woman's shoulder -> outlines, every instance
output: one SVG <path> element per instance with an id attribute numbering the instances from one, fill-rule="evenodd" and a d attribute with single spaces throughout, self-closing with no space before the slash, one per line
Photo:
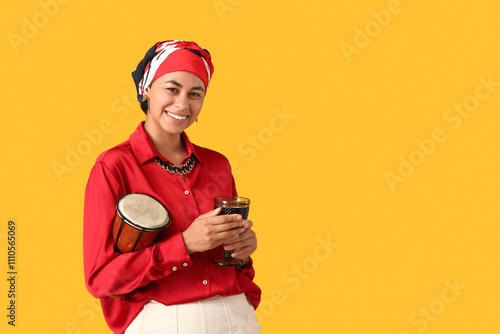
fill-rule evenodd
<path id="1" fill-rule="evenodd" d="M 200 160 L 210 162 L 229 164 L 229 162 L 226 156 L 219 152 L 212 149 L 211 149 L 193 144 L 195 154 Z"/>
<path id="2" fill-rule="evenodd" d="M 131 159 L 135 159 L 131 147 L 130 142 L 131 141 L 127 140 L 115 146 L 104 151 L 98 156 L 96 160 L 96 164 L 101 163 L 107 166 L 115 166 L 127 161 Z"/>

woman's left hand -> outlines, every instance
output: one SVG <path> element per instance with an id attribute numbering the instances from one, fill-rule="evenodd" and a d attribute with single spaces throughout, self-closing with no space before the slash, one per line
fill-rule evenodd
<path id="1" fill-rule="evenodd" d="M 235 249 L 231 256 L 234 258 L 243 260 L 247 258 L 253 254 L 257 248 L 257 242 L 256 233 L 252 229 L 253 224 L 252 221 L 243 221 L 243 226 L 245 227 L 245 231 L 241 233 L 230 241 L 224 243 L 224 249 L 228 250 Z"/>

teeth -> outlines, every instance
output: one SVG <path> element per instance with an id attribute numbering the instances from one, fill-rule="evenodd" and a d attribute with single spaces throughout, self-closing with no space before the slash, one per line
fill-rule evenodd
<path id="1" fill-rule="evenodd" d="M 167 114 L 176 119 L 180 120 L 184 120 L 188 117 L 186 116 L 181 116 L 173 114 L 174 113 L 167 112 Z"/>

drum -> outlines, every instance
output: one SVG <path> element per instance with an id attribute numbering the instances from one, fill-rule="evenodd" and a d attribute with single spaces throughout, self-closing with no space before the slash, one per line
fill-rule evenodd
<path id="1" fill-rule="evenodd" d="M 136 251 L 148 247 L 157 242 L 162 232 L 170 223 L 170 215 L 166 208 L 156 199 L 148 195 L 140 193 L 130 193 L 119 198 L 116 204 L 116 213 L 112 229 L 113 239 L 115 243 L 115 251 L 122 253 Z"/>

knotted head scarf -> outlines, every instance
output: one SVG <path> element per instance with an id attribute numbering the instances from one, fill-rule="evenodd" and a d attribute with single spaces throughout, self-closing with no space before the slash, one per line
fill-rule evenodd
<path id="1" fill-rule="evenodd" d="M 136 87 L 138 100 L 144 112 L 146 112 L 145 108 L 142 104 L 145 89 L 158 78 L 167 73 L 178 71 L 185 71 L 193 73 L 201 79 L 205 85 L 205 90 L 207 90 L 214 70 L 210 54 L 207 50 L 200 47 L 195 43 L 179 40 L 169 40 L 167 41 L 159 42 L 149 49 L 146 54 L 132 74 Z"/>

